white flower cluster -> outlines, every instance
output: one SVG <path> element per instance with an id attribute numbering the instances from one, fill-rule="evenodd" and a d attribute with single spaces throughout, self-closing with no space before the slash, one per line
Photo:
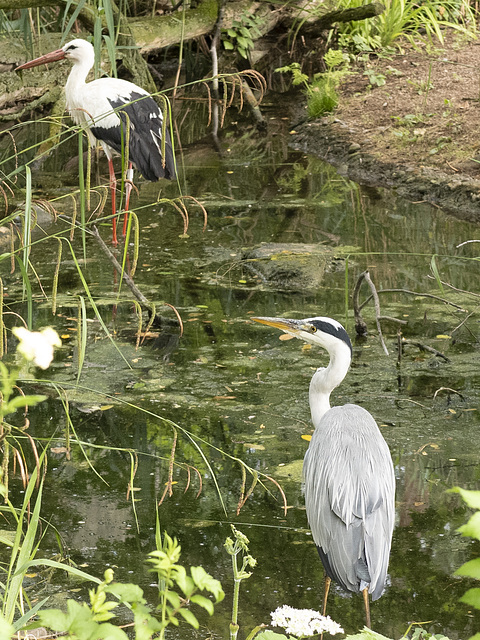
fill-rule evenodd
<path id="1" fill-rule="evenodd" d="M 47 369 L 50 365 L 54 354 L 54 347 L 61 347 L 61 341 L 56 331 L 49 327 L 43 329 L 39 332 L 32 332 L 23 327 L 14 327 L 12 331 L 19 341 L 17 348 L 18 352 L 28 361 L 43 369 Z"/>
<path id="2" fill-rule="evenodd" d="M 345 632 L 342 628 L 328 616 L 322 616 L 319 612 L 309 609 L 297 609 L 284 605 L 271 613 L 272 621 L 273 626 L 283 627 L 288 634 L 292 634 L 298 638 L 312 636 L 324 632 L 332 635 Z"/>

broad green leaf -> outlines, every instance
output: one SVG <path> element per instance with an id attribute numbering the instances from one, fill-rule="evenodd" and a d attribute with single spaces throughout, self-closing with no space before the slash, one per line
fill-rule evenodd
<path id="1" fill-rule="evenodd" d="M 239 46 L 244 48 L 247 49 L 252 45 L 252 41 L 249 39 L 245 38 L 242 36 L 237 36 L 237 42 Z"/>
<path id="2" fill-rule="evenodd" d="M 99 624 L 97 635 L 94 637 L 109 640 L 129 640 L 129 638 L 125 632 L 121 628 L 116 626 L 109 623 L 105 623 L 100 625 Z M 81 636 L 78 637 L 81 638 Z"/>
<path id="3" fill-rule="evenodd" d="M 480 610 L 480 588 L 472 588 L 467 591 L 460 599 L 460 601 L 476 608 Z"/>
<path id="4" fill-rule="evenodd" d="M 182 608 L 177 612 L 179 612 L 181 616 L 185 619 L 186 622 L 196 629 L 200 628 L 199 627 L 199 623 L 196 617 L 195 616 L 189 609 Z"/>
<path id="5" fill-rule="evenodd" d="M 223 44 L 224 48 L 228 50 L 233 50 L 234 48 L 234 44 L 227 40 L 223 40 Z"/>
<path id="6" fill-rule="evenodd" d="M 468 506 L 472 508 L 480 510 L 480 491 L 462 489 L 461 487 L 454 487 L 448 491 L 452 492 L 459 493 Z"/>
<path id="7" fill-rule="evenodd" d="M 105 591 L 118 597 L 122 602 L 135 603 L 144 603 L 146 602 L 143 596 L 143 590 L 137 585 L 129 583 L 111 583 L 105 587 Z"/>
<path id="8" fill-rule="evenodd" d="M 219 581 L 211 576 L 201 567 L 191 567 L 191 571 L 192 577 L 197 587 L 203 590 L 206 590 L 213 594 L 216 599 L 216 602 L 223 600 L 225 594 Z"/>
<path id="9" fill-rule="evenodd" d="M 286 640 L 287 636 L 283 634 L 276 633 L 270 630 L 266 630 L 255 636 L 255 640 Z"/>
<path id="10" fill-rule="evenodd" d="M 473 538 L 480 539 L 480 512 L 475 512 L 469 520 L 465 525 L 459 527 L 458 531 L 464 536 L 468 536 Z"/>
<path id="11" fill-rule="evenodd" d="M 15 631 L 14 627 L 0 614 L 0 638 L 5 640 L 10 639 L 13 635 Z"/>
<path id="12" fill-rule="evenodd" d="M 40 624 L 45 626 L 52 630 L 62 632 L 68 630 L 69 626 L 69 620 L 67 614 L 58 609 L 47 609 L 39 612 L 38 617 Z"/>
<path id="13" fill-rule="evenodd" d="M 195 589 L 195 584 L 193 580 L 184 573 L 180 573 L 179 575 L 175 577 L 175 581 L 180 588 L 188 599 Z"/>
<path id="14" fill-rule="evenodd" d="M 366 627 L 364 627 L 360 633 L 348 636 L 348 640 L 389 640 L 388 638 Z"/>
<path id="15" fill-rule="evenodd" d="M 174 608 L 175 609 L 180 608 L 181 604 L 181 600 L 179 595 L 175 592 L 168 589 L 165 595 L 165 596 L 167 600 Z"/>
<path id="16" fill-rule="evenodd" d="M 18 408 L 22 408 L 26 406 L 33 406 L 42 402 L 47 399 L 47 396 L 41 395 L 32 395 L 24 396 L 20 395 L 13 398 L 9 400 L 8 404 L 4 413 L 10 413 Z"/>
<path id="17" fill-rule="evenodd" d="M 480 557 L 472 560 L 465 563 L 454 572 L 454 575 L 458 575 L 469 576 L 480 580 Z"/>
<path id="18" fill-rule="evenodd" d="M 211 600 L 199 594 L 191 596 L 190 600 L 191 602 L 200 606 L 206 610 L 210 614 L 208 615 L 213 615 L 214 611 L 214 606 Z"/>

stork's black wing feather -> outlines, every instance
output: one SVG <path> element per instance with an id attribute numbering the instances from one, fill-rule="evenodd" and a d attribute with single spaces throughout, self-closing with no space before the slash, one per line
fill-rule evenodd
<path id="1" fill-rule="evenodd" d="M 149 94 L 133 91 L 127 96 L 118 96 L 114 99 L 107 100 L 118 115 L 121 121 L 121 125 L 116 127 L 109 127 L 95 126 L 90 129 L 96 138 L 105 142 L 120 154 L 126 142 L 126 127 L 128 122 L 130 126 L 129 141 L 129 158 L 147 181 L 156 181 L 160 178 L 175 179 L 176 175 L 174 155 L 169 130 L 165 128 L 164 158 L 162 154 L 163 113 L 155 101 Z"/>

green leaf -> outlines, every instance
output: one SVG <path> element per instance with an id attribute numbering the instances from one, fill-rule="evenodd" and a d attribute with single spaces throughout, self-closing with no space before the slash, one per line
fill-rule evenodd
<path id="1" fill-rule="evenodd" d="M 166 594 L 165 592 L 165 597 L 169 603 L 173 606 L 174 610 L 180 608 L 181 604 L 181 600 L 179 595 L 175 592 L 170 590 L 167 590 Z"/>
<path id="2" fill-rule="evenodd" d="M 180 614 L 184 618 L 186 622 L 196 629 L 200 628 L 199 627 L 199 624 L 197 619 L 195 616 L 189 609 L 182 608 L 178 610 Z"/>
<path id="3" fill-rule="evenodd" d="M 46 609 L 38 613 L 38 617 L 40 624 L 45 626 L 54 631 L 62 632 L 67 631 L 69 626 L 69 622 L 67 614 L 58 609 Z"/>
<path id="4" fill-rule="evenodd" d="M 14 411 L 18 408 L 22 408 L 26 406 L 34 406 L 46 400 L 48 396 L 40 395 L 30 395 L 24 396 L 20 395 L 13 398 L 8 402 L 7 407 L 2 410 L 4 414 L 10 413 Z"/>
<path id="5" fill-rule="evenodd" d="M 109 623 L 105 623 L 98 626 L 97 635 L 94 637 L 103 639 L 114 640 L 129 640 L 129 638 L 125 632 L 120 628 L 116 626 Z M 79 639 L 84 636 L 78 635 Z"/>
<path id="6" fill-rule="evenodd" d="M 206 610 L 210 614 L 208 615 L 213 615 L 214 611 L 214 606 L 211 600 L 201 595 L 197 594 L 191 597 L 190 600 L 191 602 L 200 606 Z"/>
<path id="7" fill-rule="evenodd" d="M 480 588 L 472 588 L 465 593 L 460 599 L 460 601 L 476 608 L 480 610 Z"/>
<path id="8" fill-rule="evenodd" d="M 251 38 L 247 38 L 237 35 L 237 40 L 238 46 L 247 49 L 253 45 Z"/>
<path id="9" fill-rule="evenodd" d="M 464 536 L 468 536 L 476 539 L 480 539 L 480 512 L 476 512 L 469 520 L 465 525 L 459 527 L 458 531 Z"/>
<path id="10" fill-rule="evenodd" d="M 146 601 L 143 595 L 143 590 L 137 585 L 129 583 L 111 583 L 104 588 L 106 592 L 116 596 L 123 602 L 134 603 L 145 603 Z"/>
<path id="11" fill-rule="evenodd" d="M 448 491 L 454 493 L 459 493 L 468 506 L 472 508 L 480 510 L 480 491 L 476 490 L 466 490 L 459 487 L 454 487 Z"/>
<path id="12" fill-rule="evenodd" d="M 454 572 L 454 575 L 459 575 L 468 576 L 473 578 L 480 579 L 480 558 L 476 558 L 465 563 Z"/>
<path id="13" fill-rule="evenodd" d="M 196 585 L 200 589 L 209 591 L 216 598 L 216 602 L 220 602 L 224 597 L 224 592 L 219 581 L 210 575 L 201 567 L 191 567 L 191 571 L 192 577 Z"/>
<path id="14" fill-rule="evenodd" d="M 388 638 L 366 627 L 364 627 L 360 633 L 348 636 L 348 640 L 389 640 Z"/>
<path id="15" fill-rule="evenodd" d="M 255 636 L 255 640 L 286 640 L 287 636 L 283 634 L 276 633 L 270 630 L 266 630 Z"/>
<path id="16" fill-rule="evenodd" d="M 227 40 L 223 40 L 223 45 L 226 50 L 232 50 L 234 49 L 234 45 L 229 41 Z"/>
<path id="17" fill-rule="evenodd" d="M 13 626 L 8 622 L 6 621 L 4 617 L 0 614 L 0 638 L 5 639 L 10 639 L 13 635 L 15 630 Z"/>
<path id="18" fill-rule="evenodd" d="M 195 584 L 192 578 L 188 577 L 184 571 L 175 577 L 175 581 L 180 588 L 188 599 L 195 589 Z"/>

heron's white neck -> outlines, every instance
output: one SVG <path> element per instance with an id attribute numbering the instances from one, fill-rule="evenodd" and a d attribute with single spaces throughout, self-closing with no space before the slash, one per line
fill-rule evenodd
<path id="1" fill-rule="evenodd" d="M 329 349 L 330 361 L 328 367 L 317 369 L 311 380 L 309 390 L 309 400 L 313 425 L 317 427 L 322 417 L 330 408 L 330 394 L 344 379 L 348 371 L 351 361 L 351 351 L 346 343 L 338 341 L 333 347 Z"/>
<path id="2" fill-rule="evenodd" d="M 74 96 L 77 92 L 81 91 L 86 82 L 85 82 L 89 72 L 94 63 L 94 54 L 92 48 L 92 52 L 85 51 L 82 58 L 75 61 L 67 80 L 65 87 L 65 91 L 68 103 L 69 96 Z"/>

